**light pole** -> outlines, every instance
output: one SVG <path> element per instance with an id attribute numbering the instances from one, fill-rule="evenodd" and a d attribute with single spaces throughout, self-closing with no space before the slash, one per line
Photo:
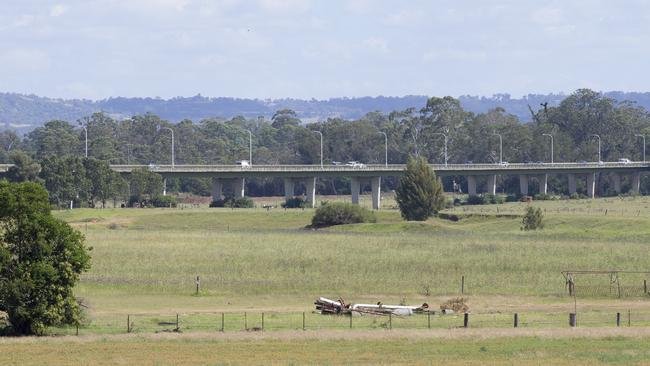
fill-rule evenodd
<path id="1" fill-rule="evenodd" d="M 548 134 L 544 133 L 543 136 L 547 136 L 550 137 L 551 145 L 551 163 L 555 162 L 554 161 L 554 143 L 553 136 L 552 134 Z"/>
<path id="2" fill-rule="evenodd" d="M 248 131 L 249 137 L 249 163 L 252 167 L 252 133 L 250 130 L 246 130 L 247 133 Z"/>
<path id="3" fill-rule="evenodd" d="M 385 165 L 387 168 L 388 164 L 388 141 L 386 132 L 380 131 L 378 133 L 383 135 L 385 140 Z"/>
<path id="4" fill-rule="evenodd" d="M 312 131 L 315 133 L 319 134 L 320 138 L 320 165 L 322 169 L 323 167 L 323 136 L 322 132 L 318 131 Z"/>
<path id="5" fill-rule="evenodd" d="M 502 154 L 502 135 L 498 133 L 494 133 L 491 135 L 495 135 L 499 137 L 500 143 L 500 151 L 499 164 L 501 164 L 503 163 Z"/>
<path id="6" fill-rule="evenodd" d="M 599 135 L 595 134 L 591 134 L 590 137 L 596 137 L 598 140 L 598 162 L 601 162 L 601 139 Z"/>
<path id="7" fill-rule="evenodd" d="M 445 166 L 447 166 L 448 160 L 448 156 L 447 149 L 448 139 L 446 134 L 442 133 L 432 133 L 435 135 L 440 135 L 444 137 L 444 162 Z"/>
<path id="8" fill-rule="evenodd" d="M 645 135 L 639 134 L 635 134 L 636 137 L 641 137 L 643 141 L 643 161 L 645 164 L 646 160 L 646 146 Z"/>
<path id="9" fill-rule="evenodd" d="M 162 129 L 169 130 L 171 133 L 171 165 L 173 169 L 175 164 L 174 139 L 174 132 L 172 128 L 168 127 L 162 127 Z"/>
<path id="10" fill-rule="evenodd" d="M 80 127 L 82 127 L 85 133 L 85 158 L 89 157 L 88 156 L 88 134 L 87 127 L 83 125 Z"/>

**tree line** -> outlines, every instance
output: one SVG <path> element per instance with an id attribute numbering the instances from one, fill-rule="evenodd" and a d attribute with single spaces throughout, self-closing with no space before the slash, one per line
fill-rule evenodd
<path id="1" fill-rule="evenodd" d="M 642 139 L 636 135 L 650 134 L 650 115 L 645 109 L 630 102 L 618 102 L 600 93 L 581 88 L 567 97 L 557 106 L 529 106 L 532 122 L 523 123 L 514 115 L 499 107 L 485 113 L 475 114 L 463 109 L 459 100 L 451 97 L 431 97 L 421 109 L 412 108 L 387 113 L 371 112 L 356 120 L 333 118 L 318 122 L 303 123 L 295 111 L 288 109 L 278 110 L 271 119 L 238 117 L 227 119 L 212 118 L 194 122 L 186 119 L 174 125 L 153 114 L 145 114 L 117 121 L 104 113 L 96 113 L 72 123 L 58 120 L 51 121 L 21 137 L 10 131 L 0 132 L 0 162 L 25 164 L 28 158 L 41 165 L 41 172 L 30 172 L 46 182 L 53 182 L 49 189 L 62 186 L 50 177 L 68 174 L 73 176 L 82 169 L 96 174 L 90 164 L 99 164 L 106 175 L 105 164 L 171 164 L 171 133 L 167 128 L 173 129 L 175 142 L 175 164 L 234 164 L 236 160 L 249 159 L 249 130 L 252 134 L 253 164 L 316 164 L 320 162 L 320 138 L 316 131 L 323 133 L 323 156 L 325 163 L 354 160 L 369 164 L 383 164 L 385 159 L 384 132 L 388 142 L 388 163 L 405 163 L 409 156 L 423 157 L 430 163 L 444 163 L 444 140 L 447 139 L 447 158 L 449 163 L 497 163 L 500 157 L 499 134 L 503 142 L 503 160 L 511 162 L 559 162 L 598 161 L 597 134 L 601 139 L 601 161 L 614 161 L 620 158 L 642 160 Z M 180 178 L 168 180 L 168 192 L 186 192 L 205 195 L 210 194 L 210 180 L 198 178 Z M 250 196 L 283 194 L 282 182 L 277 179 L 255 179 L 247 182 L 247 191 Z M 71 183 L 77 193 L 71 193 L 71 187 L 54 197 L 82 196 L 92 200 L 104 201 L 106 189 L 96 189 L 80 181 Z M 345 193 L 350 191 L 346 179 L 320 180 L 318 190 L 322 194 Z M 515 192 L 519 188 L 515 177 L 502 177 L 498 189 L 503 192 Z M 131 193 L 119 181 L 109 196 L 127 199 Z M 565 177 L 557 176 L 549 180 L 550 190 L 562 191 Z M 608 176 L 604 175 L 597 181 L 601 192 L 611 191 Z M 463 183 L 462 176 L 443 180 L 446 190 L 452 190 L 453 182 Z M 397 181 L 386 178 L 385 189 L 394 189 Z M 83 159 L 85 152 L 85 131 L 88 135 L 88 159 Z M 553 136 L 554 154 L 551 158 L 551 144 L 549 135 Z M 642 190 L 647 192 L 650 187 L 644 179 Z M 88 181 L 97 182 L 97 177 L 88 176 Z M 72 164 L 60 162 L 71 158 Z M 35 178 L 26 173 L 25 180 Z"/>

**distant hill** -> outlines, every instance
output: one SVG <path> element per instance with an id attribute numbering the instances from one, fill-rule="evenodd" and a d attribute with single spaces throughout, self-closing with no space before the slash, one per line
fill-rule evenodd
<path id="1" fill-rule="evenodd" d="M 103 111 L 115 118 L 120 119 L 149 112 L 158 115 L 162 118 L 175 122 L 185 119 L 196 121 L 212 117 L 230 118 L 239 115 L 249 118 L 261 116 L 271 117 L 275 111 L 285 108 L 293 109 L 303 121 L 315 121 L 333 117 L 348 119 L 358 118 L 369 112 L 376 111 L 387 113 L 412 107 L 419 109 L 426 104 L 426 96 L 336 98 L 325 100 L 278 99 L 270 100 L 229 98 L 224 97 L 210 98 L 199 95 L 192 97 L 178 97 L 170 99 L 150 98 L 129 98 L 119 97 L 96 101 L 88 100 L 67 100 L 12 93 L 0 93 L 0 128 L 12 129 L 22 132 L 26 132 L 50 120 L 57 119 L 73 122 L 94 112 Z M 464 108 L 475 113 L 481 113 L 500 106 L 526 123 L 531 117 L 528 105 L 536 111 L 540 108 L 540 103 L 547 103 L 551 106 L 559 104 L 566 96 L 562 94 L 530 94 L 521 98 L 513 98 L 507 94 L 497 94 L 490 97 L 466 96 L 458 97 Z M 605 94 L 620 101 L 631 100 L 650 110 L 650 93 L 622 92 L 606 92 Z"/>

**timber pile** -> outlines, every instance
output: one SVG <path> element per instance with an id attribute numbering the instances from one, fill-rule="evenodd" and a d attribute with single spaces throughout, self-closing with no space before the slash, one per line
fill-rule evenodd
<path id="1" fill-rule="evenodd" d="M 425 313 L 429 312 L 429 307 L 427 303 L 425 303 L 420 306 L 392 305 L 386 305 L 379 302 L 376 304 L 346 304 L 342 298 L 336 301 L 322 297 L 319 297 L 314 303 L 316 306 L 316 310 L 322 314 L 334 314 L 343 315 L 354 314 L 359 315 L 363 314 L 378 315 L 393 315 L 406 316 L 421 313 Z"/>

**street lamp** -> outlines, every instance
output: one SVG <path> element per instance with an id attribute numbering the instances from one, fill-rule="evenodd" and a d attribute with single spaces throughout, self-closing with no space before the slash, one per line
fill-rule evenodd
<path id="1" fill-rule="evenodd" d="M 448 156 L 447 149 L 448 139 L 446 134 L 442 133 L 433 133 L 433 135 L 440 135 L 444 137 L 444 162 L 445 166 L 447 166 L 448 160 Z"/>
<path id="2" fill-rule="evenodd" d="M 500 143 L 500 152 L 499 163 L 501 164 L 503 163 L 502 154 L 502 135 L 497 133 L 493 133 L 492 135 L 495 135 L 499 137 Z"/>
<path id="3" fill-rule="evenodd" d="M 161 129 L 169 130 L 171 133 L 171 165 L 173 169 L 175 164 L 174 139 L 174 132 L 172 128 L 168 127 L 161 127 Z"/>
<path id="4" fill-rule="evenodd" d="M 249 135 L 249 163 L 252 167 L 252 132 L 249 130 L 245 130 Z"/>
<path id="5" fill-rule="evenodd" d="M 388 164 L 388 141 L 386 132 L 380 131 L 378 133 L 383 135 L 385 140 L 385 165 L 387 168 Z"/>
<path id="6" fill-rule="evenodd" d="M 550 137 L 551 145 L 551 163 L 555 162 L 554 161 L 554 143 L 553 136 L 552 134 L 548 134 L 544 133 L 543 136 L 547 136 Z"/>
<path id="7" fill-rule="evenodd" d="M 591 134 L 590 137 L 596 137 L 598 140 L 598 162 L 601 162 L 601 139 L 599 135 L 595 134 Z"/>
<path id="8" fill-rule="evenodd" d="M 312 131 L 315 133 L 319 134 L 320 138 L 320 165 L 322 169 L 323 167 L 323 136 L 322 132 L 318 131 Z"/>
<path id="9" fill-rule="evenodd" d="M 641 137 L 643 141 L 643 161 L 645 164 L 646 160 L 646 146 L 645 135 L 639 134 L 635 134 L 636 137 Z"/>
<path id="10" fill-rule="evenodd" d="M 87 159 L 88 155 L 88 134 L 87 127 L 83 125 L 80 127 L 82 127 L 85 133 L 85 156 Z"/>

